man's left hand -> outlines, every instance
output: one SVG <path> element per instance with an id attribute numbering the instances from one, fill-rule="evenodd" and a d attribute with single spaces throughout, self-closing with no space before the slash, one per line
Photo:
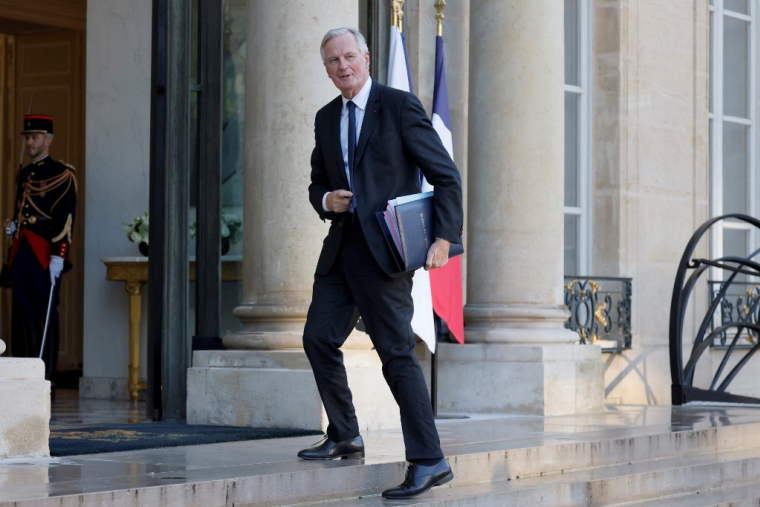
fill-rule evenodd
<path id="1" fill-rule="evenodd" d="M 438 238 L 432 245 L 429 250 L 424 268 L 426 271 L 442 267 L 447 264 L 449 256 L 450 242 L 444 239 Z"/>
<path id="2" fill-rule="evenodd" d="M 64 261 L 60 256 L 51 256 L 50 259 L 49 271 L 50 275 L 51 285 L 54 285 L 56 278 L 59 278 L 63 269 Z"/>

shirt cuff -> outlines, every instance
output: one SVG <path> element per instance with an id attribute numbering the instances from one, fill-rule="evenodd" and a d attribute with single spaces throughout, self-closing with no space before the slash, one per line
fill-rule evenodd
<path id="1" fill-rule="evenodd" d="M 327 196 L 328 196 L 330 192 L 326 192 L 323 197 L 322 202 L 323 211 L 328 212 L 330 211 L 327 207 L 326 202 Z"/>

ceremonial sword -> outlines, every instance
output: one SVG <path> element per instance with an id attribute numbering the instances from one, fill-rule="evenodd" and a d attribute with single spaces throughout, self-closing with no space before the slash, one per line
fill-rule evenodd
<path id="1" fill-rule="evenodd" d="M 49 299 L 47 308 L 45 324 L 43 332 L 42 340 L 39 357 L 41 360 L 43 357 L 44 348 L 47 335 L 48 328 L 53 298 L 55 285 L 55 279 L 53 279 L 51 285 Z"/>

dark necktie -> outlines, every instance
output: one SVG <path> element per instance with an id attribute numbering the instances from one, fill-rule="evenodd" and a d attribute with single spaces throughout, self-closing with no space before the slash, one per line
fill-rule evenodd
<path id="1" fill-rule="evenodd" d="M 351 192 L 354 193 L 354 164 L 356 141 L 356 125 L 355 104 L 352 100 L 347 102 L 348 112 L 348 155 L 348 162 L 350 178 L 349 184 Z M 356 199 L 355 194 L 352 197 L 351 207 L 350 211 L 353 212 L 356 207 Z"/>

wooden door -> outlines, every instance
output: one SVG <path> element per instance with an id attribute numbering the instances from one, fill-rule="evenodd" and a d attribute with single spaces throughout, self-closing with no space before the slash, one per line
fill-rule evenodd
<path id="1" fill-rule="evenodd" d="M 50 149 L 51 157 L 75 166 L 78 185 L 77 213 L 70 255 L 74 269 L 65 275 L 61 290 L 60 352 L 58 366 L 60 372 L 82 370 L 83 327 L 84 205 L 85 162 L 84 129 L 84 43 L 82 31 L 61 29 L 37 31 L 17 34 L 15 38 L 15 99 L 12 112 L 14 139 L 8 147 L 13 155 L 12 159 L 18 161 L 21 152 L 20 135 L 23 115 L 29 111 L 30 105 L 33 113 L 53 115 L 55 137 Z M 4 192 L 4 200 L 8 200 L 9 194 Z M 3 203 L 3 212 L 8 204 Z M 18 169 L 16 161 L 14 170 Z"/>
<path id="2" fill-rule="evenodd" d="M 21 148 L 19 136 L 12 134 L 16 124 L 13 118 L 15 111 L 15 39 L 13 35 L 0 34 L 0 208 L 0 223 L 11 218 L 14 210 L 15 175 L 18 169 L 18 159 L 14 159 L 14 153 L 18 154 Z M 12 344 L 10 339 L 11 325 L 11 291 L 7 289 L 0 289 L 0 337 L 5 343 L 8 348 L 6 355 L 12 354 Z M 5 236 L 4 227 L 0 231 L 2 235 L 0 257 L 4 263 L 7 259 L 8 249 L 11 243 Z M 18 141 L 20 145 L 14 149 L 13 144 Z"/>

